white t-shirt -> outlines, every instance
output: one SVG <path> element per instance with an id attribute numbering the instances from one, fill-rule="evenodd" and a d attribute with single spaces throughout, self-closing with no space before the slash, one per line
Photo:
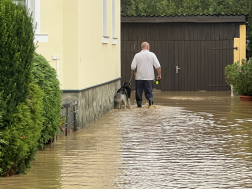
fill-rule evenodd
<path id="1" fill-rule="evenodd" d="M 131 69 L 133 70 L 137 69 L 136 77 L 135 80 L 151 80 L 155 79 L 154 70 L 154 66 L 157 70 L 157 68 L 161 67 L 159 62 L 155 54 L 146 49 L 145 49 L 135 55 L 131 65 Z"/>

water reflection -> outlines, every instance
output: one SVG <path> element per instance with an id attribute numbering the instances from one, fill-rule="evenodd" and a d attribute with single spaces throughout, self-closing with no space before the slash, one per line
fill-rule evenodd
<path id="1" fill-rule="evenodd" d="M 42 150 L 39 151 L 36 156 L 36 160 L 32 163 L 32 168 L 28 170 L 28 171 L 27 175 L 17 175 L 10 177 L 0 178 L 0 188 L 21 189 L 33 189 L 56 188 L 60 188 L 61 172 L 61 167 L 62 163 L 61 160 L 53 146 L 50 148 L 46 147 Z"/>
<path id="2" fill-rule="evenodd" d="M 252 102 L 241 103 L 237 97 L 231 98 L 227 92 L 208 92 L 204 93 L 194 92 L 159 92 L 154 93 L 156 108 L 150 109 L 146 107 L 141 109 L 135 108 L 124 110 L 114 110 L 86 128 L 60 140 L 52 146 L 46 148 L 37 154 L 36 160 L 27 175 L 20 175 L 8 178 L 0 179 L 1 187 L 16 188 L 140 188 L 252 188 L 251 176 L 252 150 L 251 138 L 252 134 L 251 128 L 252 122 Z"/>
<path id="3" fill-rule="evenodd" d="M 148 120 L 143 124 L 143 119 L 137 116 L 133 117 L 134 123 L 128 125 L 125 129 L 123 147 L 122 151 L 125 153 L 122 156 L 124 173 L 122 177 L 129 182 L 121 184 L 121 188 L 217 188 L 249 186 L 246 182 L 251 177 L 250 168 L 251 161 L 245 161 L 240 157 L 235 155 L 235 149 L 240 149 L 241 145 L 233 140 L 232 133 L 222 132 L 225 126 L 216 124 L 211 114 L 194 113 L 185 111 L 178 108 L 159 108 L 156 113 L 145 112 L 146 120 L 152 116 L 152 121 Z M 149 123 L 149 121 L 153 123 L 155 120 L 159 120 L 155 126 Z M 243 153 L 247 158 L 251 153 Z"/>

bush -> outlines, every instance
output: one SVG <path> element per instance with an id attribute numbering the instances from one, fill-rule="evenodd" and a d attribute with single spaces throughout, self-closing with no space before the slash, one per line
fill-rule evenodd
<path id="1" fill-rule="evenodd" d="M 225 68 L 225 79 L 228 84 L 233 86 L 239 95 L 252 96 L 252 61 L 251 59 L 248 63 L 246 60 L 243 60 L 241 64 L 240 63 L 239 61 L 231 65 L 227 65 Z"/>
<path id="2" fill-rule="evenodd" d="M 2 162 L 2 145 L 6 145 L 7 144 L 3 139 L 1 131 L 0 133 L 0 165 Z M 1 175 L 3 170 L 2 169 L 0 166 L 0 175 Z M 1 121 L 1 120 L 0 119 L 0 121 Z"/>
<path id="3" fill-rule="evenodd" d="M 0 66 L 0 92 L 3 92 L 3 100 L 7 102 L 6 110 L 5 114 L 3 118 L 5 128 L 8 124 L 8 120 L 10 120 L 14 111 L 19 103 L 23 102 L 27 99 L 28 93 L 28 86 L 31 80 L 30 76 L 33 54 L 35 49 L 33 41 L 34 35 L 32 20 L 31 16 L 28 16 L 26 8 L 20 4 L 16 5 L 17 4 L 12 3 L 12 0 L 1 0 L 0 3 Z"/>
<path id="4" fill-rule="evenodd" d="M 38 149 L 38 142 L 43 125 L 43 91 L 35 84 L 29 84 L 29 94 L 28 99 L 20 103 L 15 110 L 12 115 L 12 120 L 9 125 L 2 130 L 2 139 L 8 142 L 8 145 L 2 145 L 1 154 L 2 152 L 2 161 L 0 165 L 3 171 L 1 175 L 5 176 L 9 176 L 18 173 L 25 173 L 26 168 L 30 166 L 30 163 L 33 159 Z"/>
<path id="5" fill-rule="evenodd" d="M 1 166 L 2 160 L 2 146 L 6 145 L 7 143 L 3 140 L 3 136 L 1 131 L 0 133 L 0 164 Z M 4 110 L 0 110 L 0 127 L 2 127 L 2 116 L 3 112 L 2 111 Z M 3 103 L 2 100 L 2 93 L 0 93 L 0 108 L 2 104 Z M 0 176 L 2 173 L 2 168 L 0 167 Z"/>
<path id="6" fill-rule="evenodd" d="M 33 55 L 35 48 L 33 41 L 34 35 L 32 20 L 25 7 L 21 3 L 17 5 L 12 2 L 12 0 L 1 0 L 0 3 L 0 79 L 0 92 L 1 96 L 0 103 L 0 117 L 4 120 L 0 120 L 0 176 L 7 176 L 18 173 L 25 173 L 26 168 L 29 167 L 38 149 L 38 142 L 43 125 L 43 114 L 44 110 L 43 103 L 43 92 L 38 85 L 31 83 L 31 71 Z"/>
<path id="7" fill-rule="evenodd" d="M 44 106 L 44 110 L 43 115 L 45 121 L 44 122 L 43 127 L 39 141 L 39 145 L 43 146 L 43 144 L 47 143 L 50 138 L 54 138 L 59 130 L 60 120 L 61 114 L 60 116 L 61 108 L 61 92 L 58 79 L 55 77 L 57 76 L 54 68 L 51 67 L 48 62 L 42 55 L 38 55 L 36 52 L 34 55 L 33 61 L 32 72 L 32 78 L 33 82 L 37 84 L 44 92 L 43 102 Z"/>

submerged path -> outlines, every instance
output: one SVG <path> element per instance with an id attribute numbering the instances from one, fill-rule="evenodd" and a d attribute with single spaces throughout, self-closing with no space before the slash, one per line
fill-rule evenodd
<path id="1" fill-rule="evenodd" d="M 139 109 L 134 106 L 130 109 L 122 110 L 113 110 L 84 129 L 62 138 L 53 145 L 39 151 L 33 164 L 27 175 L 19 175 L 8 178 L 0 178 L 0 187 L 5 188 L 33 189 L 42 188 L 74 188 L 101 189 L 106 188 L 110 189 L 117 188 L 143 189 L 166 188 L 252 188 L 252 106 L 252 102 L 240 103 L 238 98 L 231 98 L 228 93 L 198 93 L 194 92 L 188 93 L 171 93 L 161 92 L 155 94 L 155 106 L 150 109 L 146 107 Z"/>

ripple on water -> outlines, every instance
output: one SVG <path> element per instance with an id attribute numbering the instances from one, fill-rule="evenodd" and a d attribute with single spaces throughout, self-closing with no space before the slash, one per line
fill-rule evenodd
<path id="1" fill-rule="evenodd" d="M 9 178 L 0 179 L 1 188 L 23 188 L 27 189 L 34 188 L 85 188 L 89 189 L 98 188 L 135 188 L 139 189 L 172 188 L 252 188 L 251 176 L 252 148 L 251 141 L 252 135 L 250 127 L 251 119 L 234 120 L 233 116 L 226 115 L 222 112 L 217 115 L 221 118 L 216 118 L 216 114 L 205 112 L 203 105 L 199 111 L 188 111 L 179 107 L 169 107 L 155 105 L 149 108 L 146 104 L 143 108 L 134 108 L 123 110 L 114 110 L 88 126 L 84 129 L 61 139 L 52 146 L 39 151 L 33 164 L 33 168 L 29 170 L 27 175 L 20 175 Z"/>
<path id="2" fill-rule="evenodd" d="M 251 156 L 251 154 L 246 152 L 239 152 L 235 155 L 233 151 L 239 147 L 232 147 L 236 143 L 229 143 L 233 141 L 243 140 L 241 135 L 231 135 L 231 133 L 221 133 L 229 126 L 214 124 L 213 120 L 207 119 L 213 116 L 204 112 L 196 113 L 186 112 L 180 108 L 170 107 L 157 107 L 155 111 L 151 111 L 151 115 L 146 110 L 142 116 L 132 113 L 131 117 L 134 123 L 124 125 L 122 137 L 124 138 L 121 150 L 122 153 L 121 170 L 124 170 L 120 176 L 121 181 L 128 180 L 129 182 L 118 185 L 123 188 L 154 188 L 165 187 L 175 188 L 180 187 L 205 188 L 203 187 L 211 188 L 240 187 L 245 185 L 250 186 L 252 182 L 247 183 L 247 180 L 252 174 L 247 161 L 242 158 L 237 158 L 237 156 Z M 156 121 L 160 125 L 153 125 Z M 234 124 L 234 126 L 239 126 L 239 124 Z M 220 121 L 226 121 L 225 118 Z"/>

